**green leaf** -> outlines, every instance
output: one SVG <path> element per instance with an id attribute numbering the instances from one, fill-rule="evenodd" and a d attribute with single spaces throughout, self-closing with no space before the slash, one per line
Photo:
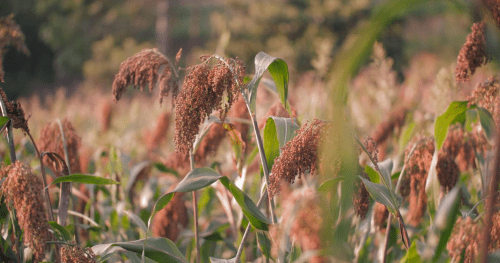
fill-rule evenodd
<path id="1" fill-rule="evenodd" d="M 466 116 L 464 128 L 469 132 L 472 132 L 472 124 L 476 122 L 478 120 L 478 116 L 477 111 L 474 107 L 474 109 L 468 109 L 466 112 Z"/>
<path id="2" fill-rule="evenodd" d="M 393 165 L 393 161 L 390 159 L 388 159 L 378 163 L 378 165 L 382 178 L 384 181 L 386 186 L 391 190 L 392 189 L 391 172 L 392 174 Z"/>
<path id="3" fill-rule="evenodd" d="M 257 240 L 262 252 L 267 258 L 272 259 L 271 252 L 272 244 L 268 236 L 268 232 L 260 231 L 256 231 Z"/>
<path id="4" fill-rule="evenodd" d="M 415 132 L 415 129 L 416 123 L 413 121 L 407 125 L 404 129 L 400 138 L 399 147 L 400 149 L 404 150 L 405 147 L 408 142 L 413 136 Z"/>
<path id="5" fill-rule="evenodd" d="M 103 185 L 120 184 L 120 183 L 114 180 L 107 178 L 96 176 L 83 174 L 75 173 L 76 174 L 71 174 L 66 176 L 62 176 L 58 178 L 51 183 L 51 185 L 64 182 L 71 182 L 82 183 L 86 184 Z"/>
<path id="6" fill-rule="evenodd" d="M 441 254 L 445 249 L 455 223 L 459 210 L 461 194 L 461 186 L 456 185 L 443 199 L 436 214 L 435 219 L 431 227 L 426 241 L 427 247 L 423 254 L 424 259 L 428 259 L 432 258 L 433 263 L 437 261 Z"/>
<path id="7" fill-rule="evenodd" d="M 437 172 L 436 168 L 438 159 L 438 152 L 436 149 L 432 157 L 430 166 L 429 168 L 425 186 L 425 192 L 427 196 L 428 200 L 427 200 L 429 212 L 432 219 L 435 215 L 435 213 L 439 204 L 440 185 L 439 181 L 437 177 Z"/>
<path id="8" fill-rule="evenodd" d="M 465 121 L 465 113 L 468 109 L 467 107 L 468 101 L 455 101 L 450 104 L 447 110 L 443 114 L 436 118 L 434 129 L 434 136 L 436 140 L 437 149 L 440 150 L 443 144 L 448 132 L 449 126 L 457 121 L 461 118 L 457 118 L 462 114 Z"/>
<path id="9" fill-rule="evenodd" d="M 213 169 L 211 168 L 206 167 L 202 168 L 197 168 L 189 172 L 186 176 L 177 186 L 172 192 L 189 192 L 201 189 L 206 187 L 212 184 L 221 178 L 222 176 Z"/>
<path id="10" fill-rule="evenodd" d="M 154 167 L 161 172 L 165 173 L 169 173 L 175 175 L 177 177 L 179 176 L 178 172 L 176 170 L 166 167 L 164 164 L 157 162 L 153 164 Z"/>
<path id="11" fill-rule="evenodd" d="M 267 120 L 266 124 L 264 128 L 264 150 L 266 157 L 269 170 L 271 170 L 273 164 L 276 157 L 278 157 L 280 153 L 280 149 L 284 147 L 287 142 L 292 139 L 295 135 L 295 131 L 299 128 L 295 120 L 295 122 L 290 118 L 284 118 L 280 117 L 270 116 Z"/>
<path id="12" fill-rule="evenodd" d="M 62 237 L 64 242 L 72 241 L 71 235 L 66 228 L 65 228 L 57 223 L 53 221 L 48 221 L 48 223 L 55 231 L 56 232 Z"/>
<path id="13" fill-rule="evenodd" d="M 3 130 L 4 127 L 10 119 L 11 118 L 9 118 L 5 116 L 1 116 L 0 119 L 0 129 L 1 127 L 0 131 Z"/>
<path id="14" fill-rule="evenodd" d="M 153 238 L 149 238 L 145 247 L 144 254 L 147 257 L 158 262 L 186 263 L 189 262 L 181 253 L 173 242 L 165 238 L 159 237 L 155 237 Z M 108 254 L 107 251 L 110 247 L 119 247 L 129 251 L 134 252 L 138 254 L 142 254 L 144 243 L 144 239 L 125 242 L 118 242 L 114 243 L 104 244 L 97 245 L 92 247 L 92 249 L 96 255 L 103 256 Z M 110 253 L 116 252 L 116 250 L 112 252 Z"/>
<path id="15" fill-rule="evenodd" d="M 389 189 L 385 186 L 380 184 L 376 184 L 371 182 L 363 177 L 359 176 L 359 177 L 363 182 L 370 195 L 371 195 L 374 200 L 386 206 L 389 211 L 394 214 L 396 214 L 396 213 L 398 206 L 397 202 L 393 199 Z"/>
<path id="16" fill-rule="evenodd" d="M 380 182 L 380 177 L 378 173 L 372 166 L 368 165 L 366 165 L 365 168 L 365 172 L 368 176 L 369 178 L 372 183 L 379 184 Z"/>
<path id="17" fill-rule="evenodd" d="M 250 198 L 242 191 L 236 186 L 230 182 L 228 178 L 224 176 L 219 180 L 231 193 L 247 218 L 252 226 L 257 229 L 260 230 L 268 231 L 268 224 L 272 224 L 271 223 Z"/>
<path id="18" fill-rule="evenodd" d="M 257 88 L 262 77 L 266 70 L 268 70 L 273 78 L 277 88 L 278 94 L 283 105 L 286 109 L 290 109 L 287 106 L 288 86 L 288 82 L 289 78 L 288 68 L 286 62 L 281 59 L 270 56 L 263 52 L 259 52 L 255 58 L 255 69 L 256 71 L 254 76 L 247 86 L 247 90 L 249 91 L 250 95 L 250 108 L 253 114 L 254 112 L 255 114 L 256 106 Z"/>
<path id="19" fill-rule="evenodd" d="M 414 242 L 413 241 L 410 247 L 405 255 L 400 261 L 400 263 L 405 263 L 410 262 L 415 263 L 422 262 L 422 261 L 416 247 L 416 243 Z"/>
<path id="20" fill-rule="evenodd" d="M 343 176 L 340 176 L 333 178 L 325 181 L 319 186 L 317 190 L 320 192 L 326 192 L 331 190 L 340 182 L 344 180 L 344 178 Z"/>
<path id="21" fill-rule="evenodd" d="M 493 119 L 491 114 L 485 109 L 481 107 L 477 107 L 477 112 L 479 116 L 479 120 L 481 124 L 481 126 L 486 136 L 490 142 L 492 142 L 496 136 L 496 130 L 495 123 Z"/>

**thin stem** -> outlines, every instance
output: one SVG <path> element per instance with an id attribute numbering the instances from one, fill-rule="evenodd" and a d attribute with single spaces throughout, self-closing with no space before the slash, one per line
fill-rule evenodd
<path id="1" fill-rule="evenodd" d="M 386 253 L 389 241 L 389 237 L 391 229 L 392 219 L 393 215 L 390 212 L 387 220 L 386 235 L 387 236 L 385 236 L 383 245 L 381 262 L 385 263 L 386 261 L 387 253 Z"/>
<path id="2" fill-rule="evenodd" d="M 198 220 L 197 198 L 196 192 L 197 191 L 193 191 L 193 201 L 194 221 L 194 232 L 195 236 L 196 250 L 197 262 L 200 263 L 201 261 L 200 250 L 199 239 Z M 190 151 L 189 156 L 190 154 L 190 162 L 191 170 L 195 170 L 194 163 L 194 155 L 193 151 Z"/>

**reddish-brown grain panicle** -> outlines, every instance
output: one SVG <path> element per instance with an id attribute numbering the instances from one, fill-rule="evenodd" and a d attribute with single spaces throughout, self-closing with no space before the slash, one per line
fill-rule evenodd
<path id="1" fill-rule="evenodd" d="M 401 128 L 404 124 L 405 118 L 408 111 L 407 106 L 400 106 L 393 109 L 389 114 L 386 120 L 385 120 L 379 124 L 372 136 L 373 140 L 379 145 L 386 141 L 389 137 L 394 131 L 396 129 Z"/>
<path id="2" fill-rule="evenodd" d="M 228 117 L 237 118 L 251 121 L 249 120 L 251 119 L 245 102 L 244 99 L 241 94 L 240 94 L 231 109 L 228 113 Z M 249 133 L 250 125 L 237 120 L 232 122 L 236 130 L 237 129 L 241 134 L 241 136 L 246 146 L 249 142 Z M 249 147 L 244 148 L 248 151 L 251 148 Z"/>
<path id="3" fill-rule="evenodd" d="M 76 246 L 63 246 L 61 249 L 61 259 L 63 263 L 97 263 L 97 259 L 91 248 L 82 248 L 78 246 L 74 245 Z"/>
<path id="4" fill-rule="evenodd" d="M 496 24 L 499 29 L 500 27 L 500 2 L 497 0 L 482 0 L 483 5 L 486 7 L 493 17 Z"/>
<path id="5" fill-rule="evenodd" d="M 111 124 L 112 112 L 112 105 L 110 101 L 108 100 L 103 100 L 100 105 L 99 114 L 99 116 L 98 116 L 101 128 L 101 131 L 105 132 L 109 130 Z"/>
<path id="6" fill-rule="evenodd" d="M 152 131 L 146 131 L 146 135 L 145 139 L 148 150 L 152 150 L 159 147 L 164 140 L 165 142 L 165 140 L 167 136 L 167 132 L 170 125 L 171 114 L 166 112 L 159 115 L 157 121 L 155 129 L 151 132 Z"/>
<path id="7" fill-rule="evenodd" d="M 0 95 L 5 105 L 7 112 L 7 116 L 12 120 L 13 124 L 13 128 L 20 129 L 25 133 L 29 133 L 29 129 L 27 123 L 27 119 L 26 119 L 24 111 L 20 103 L 19 103 L 15 101 L 9 101 L 4 91 L 0 87 Z"/>
<path id="8" fill-rule="evenodd" d="M 24 165 L 17 160 L 15 163 L 3 168 L 0 173 L 5 180 L 1 187 L 1 193 L 5 198 L 8 205 L 9 209 L 14 208 L 19 225 L 24 232 L 23 238 L 25 243 L 33 249 L 33 262 L 39 262 L 45 257 L 45 242 L 52 238 L 47 221 L 45 207 L 43 198 L 43 185 L 41 180 L 38 176 L 34 174 L 30 167 Z"/>
<path id="9" fill-rule="evenodd" d="M 451 125 L 446 138 L 440 151 L 441 152 L 445 152 L 453 158 L 458 166 L 460 171 L 466 171 L 471 167 L 475 167 L 475 154 L 474 150 L 475 146 L 475 142 L 472 136 L 468 132 L 464 131 L 464 128 L 459 124 Z"/>
<path id="10" fill-rule="evenodd" d="M 417 141 L 417 145 L 410 159 L 408 161 L 408 156 L 413 144 L 409 144 L 406 150 L 405 156 L 406 164 L 406 179 L 402 184 L 402 195 L 409 194 L 409 211 L 407 216 L 409 224 L 415 226 L 419 224 L 426 210 L 427 200 L 427 196 L 425 192 L 425 186 L 428 173 L 434 152 L 434 138 L 423 138 Z M 403 191 L 403 189 L 409 187 L 409 190 Z"/>
<path id="11" fill-rule="evenodd" d="M 451 155 L 449 153 L 440 151 L 438 157 L 437 165 L 436 166 L 437 176 L 440 183 L 445 189 L 445 192 L 448 192 L 452 188 L 453 188 L 458 180 L 460 174 L 460 170 L 458 166 L 455 161 L 455 158 Z"/>
<path id="12" fill-rule="evenodd" d="M 476 257 L 478 253 L 478 238 L 479 228 L 477 224 L 469 217 L 465 218 L 459 217 L 456 222 L 451 235 L 449 239 L 446 247 L 449 252 L 450 258 L 454 258 L 456 262 L 462 262 L 461 256 L 463 252 L 465 252 L 463 262 L 471 263 L 475 262 Z"/>
<path id="13" fill-rule="evenodd" d="M 355 182 L 355 190 L 353 193 L 353 202 L 355 210 L 356 215 L 357 215 L 362 219 L 364 219 L 368 210 L 370 203 L 369 194 L 364 184 L 361 180 L 362 179 L 357 178 Z M 369 180 L 369 178 L 367 174 L 366 173 L 362 173 L 362 175 L 365 179 Z"/>
<path id="14" fill-rule="evenodd" d="M 3 58 L 7 52 L 9 46 L 13 46 L 19 51 L 23 52 L 24 54 L 29 55 L 29 51 L 25 43 L 25 37 L 18 24 L 13 19 L 14 15 L 12 14 L 8 16 L 0 18 L 0 81 L 4 82 Z"/>
<path id="15" fill-rule="evenodd" d="M 281 117 L 288 118 L 296 117 L 296 110 L 292 108 L 291 111 L 294 116 L 290 116 L 287 110 L 285 109 L 280 101 L 276 101 L 271 107 L 268 111 L 260 120 L 258 126 L 261 131 L 264 127 L 266 123 L 268 118 L 271 116 Z"/>
<path id="16" fill-rule="evenodd" d="M 318 162 L 318 150 L 323 140 L 322 136 L 322 132 L 326 125 L 327 124 L 322 121 L 316 119 L 311 122 L 306 123 L 303 127 L 296 131 L 297 135 L 285 145 L 280 156 L 276 160 L 271 171 L 269 185 L 269 194 L 271 198 L 280 191 L 281 184 L 285 183 L 292 184 L 295 180 L 295 176 L 299 176 L 309 170 L 312 175 L 314 174 L 317 168 Z"/>
<path id="17" fill-rule="evenodd" d="M 466 99 L 469 101 L 468 106 L 476 105 L 484 108 L 490 112 L 493 116 L 498 128 L 500 124 L 500 114 L 498 113 L 500 109 L 496 106 L 496 101 L 498 97 L 500 89 L 500 79 L 496 77 L 489 77 L 485 82 L 479 83 L 477 87 L 473 90 L 472 94 Z"/>
<path id="18" fill-rule="evenodd" d="M 168 59 L 156 49 L 145 49 L 121 63 L 119 72 L 115 76 L 113 84 L 113 92 L 114 98 L 117 102 L 126 90 L 127 86 L 132 85 L 142 91 L 148 83 L 150 92 L 151 92 L 157 83 L 159 87 L 159 99 L 161 104 L 164 96 L 168 96 L 169 93 L 172 93 L 174 99 L 179 90 L 178 79 Z"/>
<path id="19" fill-rule="evenodd" d="M 174 152 L 170 153 L 166 160 L 163 162 L 166 167 L 171 168 L 178 172 L 181 177 L 183 177 L 191 170 L 190 167 L 190 162 L 188 153 L 177 152 Z"/>
<path id="20" fill-rule="evenodd" d="M 469 77 L 475 73 L 476 69 L 489 61 L 486 53 L 485 40 L 485 22 L 478 22 L 473 24 L 472 28 L 472 32 L 468 35 L 465 43 L 462 47 L 457 58 L 457 65 L 455 70 L 456 80 L 459 82 L 465 82 L 469 81 Z"/>
<path id="21" fill-rule="evenodd" d="M 63 158 L 65 158 L 64 147 L 59 125 L 55 122 L 47 124 L 41 131 L 39 142 L 40 152 L 54 152 Z M 69 166 L 71 173 L 76 173 L 80 172 L 80 162 L 79 158 L 78 153 L 81 143 L 81 138 L 76 133 L 71 123 L 66 118 L 61 122 L 63 129 L 64 135 L 66 139 L 69 161 Z M 51 168 L 56 175 L 58 174 L 56 168 L 53 163 L 49 158 L 45 157 L 43 161 L 45 165 Z"/>
<path id="22" fill-rule="evenodd" d="M 195 155 L 195 162 L 201 164 L 205 163 L 208 156 L 216 154 L 217 150 L 219 147 L 222 141 L 226 136 L 226 129 L 221 124 L 213 123 L 207 133 L 200 143 L 199 147 Z"/>
<path id="23" fill-rule="evenodd" d="M 155 214 L 152 224 L 152 228 L 153 236 L 158 237 L 165 237 L 175 242 L 178 237 L 180 233 L 187 225 L 189 221 L 187 210 L 183 200 L 184 193 L 176 193 L 170 202 L 161 210 Z"/>
<path id="24" fill-rule="evenodd" d="M 373 210 L 374 215 L 373 218 L 375 227 L 382 232 L 385 232 L 385 230 L 387 226 L 387 221 L 389 214 L 389 212 L 385 205 L 382 204 L 377 202 L 374 206 L 374 212 Z"/>
<path id="25" fill-rule="evenodd" d="M 175 121 L 176 124 L 174 142 L 176 151 L 187 153 L 192 149 L 195 138 L 199 131 L 199 126 L 214 110 L 218 110 L 220 119 L 223 122 L 228 111 L 235 100 L 238 93 L 245 74 L 241 60 L 237 59 L 227 59 L 225 63 L 217 59 L 213 65 L 209 64 L 212 57 L 202 56 L 203 63 L 194 66 L 184 80 L 183 88 L 176 100 L 176 106 L 175 110 L 176 114 Z M 225 94 L 227 96 L 226 103 L 222 104 L 222 99 Z M 232 68 L 230 69 L 226 64 L 226 63 Z"/>

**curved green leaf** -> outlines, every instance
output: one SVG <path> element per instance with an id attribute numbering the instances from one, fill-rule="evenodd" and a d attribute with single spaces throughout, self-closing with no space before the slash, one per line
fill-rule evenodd
<path id="1" fill-rule="evenodd" d="M 287 142 L 292 139 L 295 135 L 295 131 L 299 128 L 295 120 L 295 122 L 290 118 L 284 118 L 280 117 L 270 116 L 267 120 L 266 124 L 264 128 L 264 150 L 266 157 L 269 170 L 271 170 L 273 164 L 276 157 L 278 157 L 280 153 L 280 149 L 284 147 Z"/>
<path id="2" fill-rule="evenodd" d="M 219 180 L 231 193 L 247 218 L 252 226 L 257 229 L 260 230 L 268 231 L 268 224 L 272 224 L 271 223 L 255 204 L 247 195 L 231 182 L 228 178 L 224 176 Z"/>
<path id="3" fill-rule="evenodd" d="M 447 135 L 448 131 L 450 125 L 459 121 L 461 115 L 463 115 L 463 119 L 465 122 L 465 112 L 467 111 L 468 107 L 467 108 L 468 101 L 455 101 L 450 104 L 447 110 L 443 114 L 436 118 L 434 129 L 434 136 L 436 141 L 437 149 L 440 150 L 442 146 Z"/>
<path id="4" fill-rule="evenodd" d="M 72 241 L 71 235 L 67 229 L 57 223 L 53 221 L 48 221 L 48 223 L 55 231 L 57 233 L 63 238 L 63 241 Z"/>
<path id="5" fill-rule="evenodd" d="M 96 176 L 83 174 L 75 173 L 76 174 L 71 174 L 66 176 L 62 176 L 58 178 L 51 183 L 51 185 L 64 182 L 72 182 L 88 184 L 101 185 L 120 184 L 120 183 L 114 180 L 107 178 Z"/>
<path id="6" fill-rule="evenodd" d="M 149 238 L 146 247 L 144 244 L 144 239 L 131 241 L 127 242 L 118 242 L 114 243 L 104 244 L 97 245 L 92 247 L 92 249 L 96 255 L 103 256 L 109 254 L 110 247 L 119 247 L 128 251 L 134 252 L 138 254 L 142 253 L 144 247 L 144 255 L 149 258 L 158 262 L 186 263 L 189 262 L 181 253 L 173 242 L 165 238 L 159 237 L 155 237 L 153 238 Z M 115 250 L 110 253 L 118 252 Z"/>
<path id="7" fill-rule="evenodd" d="M 373 183 L 366 179 L 361 176 L 358 176 L 363 182 L 370 195 L 371 195 L 374 200 L 386 206 L 390 213 L 396 214 L 397 209 L 398 205 L 394 199 L 393 199 L 389 189 L 385 186 L 380 184 L 377 184 Z"/>
<path id="8" fill-rule="evenodd" d="M 155 162 L 157 163 L 153 163 L 153 167 L 154 167 L 161 172 L 165 173 L 169 173 L 175 175 L 177 177 L 179 176 L 178 172 L 175 170 L 167 167 L 163 164 L 159 162 Z"/>
<path id="9" fill-rule="evenodd" d="M 485 109 L 481 107 L 477 107 L 477 111 L 481 125 L 482 128 L 486 136 L 490 142 L 492 142 L 496 136 L 496 130 L 495 123 L 491 114 Z"/>
<path id="10" fill-rule="evenodd" d="M 343 176 L 339 176 L 334 178 L 324 181 L 317 189 L 319 192 L 325 192 L 329 191 L 335 187 L 338 183 L 344 180 L 344 178 Z"/>
<path id="11" fill-rule="evenodd" d="M 378 163 L 379 171 L 380 169 L 381 176 L 384 181 L 384 183 L 391 191 L 392 187 L 391 175 L 393 167 L 393 162 L 391 159 L 387 159 L 383 161 Z"/>
<path id="12" fill-rule="evenodd" d="M 202 168 L 197 168 L 188 173 L 186 176 L 177 186 L 172 192 L 189 192 L 201 189 L 210 185 L 215 182 L 222 177 L 222 176 L 213 169 L 211 168 L 206 167 Z"/>
<path id="13" fill-rule="evenodd" d="M 254 76 L 247 86 L 247 90 L 249 91 L 250 95 L 250 107 L 253 113 L 255 113 L 256 106 L 257 88 L 262 77 L 266 70 L 268 70 L 273 78 L 281 101 L 284 107 L 288 109 L 287 105 L 288 87 L 289 76 L 287 63 L 281 59 L 274 57 L 270 56 L 263 52 L 259 52 L 255 58 L 255 65 L 256 71 Z"/>
<path id="14" fill-rule="evenodd" d="M 271 241 L 268 236 L 268 232 L 260 231 L 256 231 L 258 244 L 262 252 L 267 258 L 272 259 L 271 252 L 272 245 Z"/>

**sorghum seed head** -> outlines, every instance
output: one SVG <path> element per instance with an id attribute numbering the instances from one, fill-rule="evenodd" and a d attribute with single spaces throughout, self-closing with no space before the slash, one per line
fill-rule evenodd
<path id="1" fill-rule="evenodd" d="M 357 178 L 355 182 L 355 190 L 353 193 L 353 201 L 356 215 L 357 215 L 362 219 L 364 219 L 368 210 L 370 203 L 369 194 L 364 184 L 361 180 L 362 179 Z M 369 180 L 368 174 L 364 173 L 361 175 L 368 180 Z"/>
<path id="2" fill-rule="evenodd" d="M 269 194 L 271 198 L 280 191 L 281 185 L 284 182 L 291 184 L 295 181 L 295 177 L 302 174 L 307 171 L 314 175 L 318 165 L 318 150 L 323 141 L 322 134 L 323 130 L 326 129 L 327 123 L 316 119 L 307 123 L 302 127 L 296 131 L 297 135 L 285 145 L 279 157 L 277 157 L 271 171 L 269 185 Z"/>
<path id="3" fill-rule="evenodd" d="M 483 5 L 486 7 L 493 17 L 495 22 L 498 28 L 499 27 L 500 29 L 500 2 L 496 0 L 482 0 Z"/>
<path id="4" fill-rule="evenodd" d="M 389 137 L 394 131 L 394 129 L 402 127 L 404 124 L 405 118 L 408 111 L 407 106 L 400 106 L 393 109 L 389 114 L 388 118 L 379 124 L 372 136 L 373 140 L 379 145 L 386 141 Z"/>
<path id="5" fill-rule="evenodd" d="M 13 14 L 9 15 L 10 16 L 0 18 L 0 81 L 4 82 L 3 58 L 7 52 L 9 46 L 14 46 L 17 50 L 22 52 L 27 55 L 29 55 L 29 51 L 25 43 L 25 37 L 20 29 L 19 25 L 15 22 L 13 18 Z"/>
<path id="6" fill-rule="evenodd" d="M 373 218 L 375 227 L 384 233 L 387 225 L 387 221 L 389 214 L 389 212 L 385 205 L 382 204 L 377 202 L 374 206 L 374 216 Z"/>
<path id="7" fill-rule="evenodd" d="M 457 82 L 465 82 L 469 81 L 469 77 L 475 73 L 476 69 L 489 61 L 486 53 L 485 40 L 485 22 L 478 22 L 473 24 L 472 28 L 472 32 L 468 35 L 465 43 L 462 47 L 457 58 L 457 65 L 455 70 L 456 78 Z"/>
<path id="8" fill-rule="evenodd" d="M 4 102 L 7 112 L 7 116 L 10 118 L 13 123 L 13 128 L 20 129 L 25 133 L 29 133 L 29 129 L 27 123 L 27 119 L 26 119 L 24 111 L 20 103 L 15 101 L 9 101 L 4 91 L 0 87 L 0 94 L 1 98 Z"/>
<path id="9" fill-rule="evenodd" d="M 171 114 L 166 112 L 159 115 L 157 121 L 155 129 L 152 131 L 146 131 L 145 142 L 146 140 L 147 149 L 152 150 L 160 146 L 161 143 L 165 140 L 167 136 L 167 132 L 170 125 L 170 122 Z"/>
<path id="10" fill-rule="evenodd" d="M 24 242 L 30 246 L 33 250 L 33 262 L 39 262 L 45 257 L 45 242 L 51 240 L 51 235 L 49 231 L 49 226 L 47 222 L 43 197 L 43 185 L 41 180 L 38 176 L 34 174 L 30 167 L 24 165 L 17 160 L 15 163 L 1 169 L 0 171 L 2 178 L 6 178 L 1 187 L 1 193 L 5 198 L 8 205 L 9 211 L 12 207 L 16 210 L 16 215 L 19 225 L 24 232 Z"/>
<path id="11" fill-rule="evenodd" d="M 184 80 L 183 88 L 176 100 L 175 133 L 174 141 L 176 151 L 187 153 L 192 149 L 195 138 L 199 131 L 199 125 L 215 110 L 219 110 L 219 117 L 223 123 L 225 117 L 231 106 L 236 99 L 245 73 L 242 61 L 238 59 L 228 59 L 224 63 L 217 59 L 213 66 L 209 64 L 213 57 L 209 56 L 203 56 L 201 64 L 194 66 Z M 226 104 L 222 105 L 222 99 L 225 93 L 227 96 Z M 230 69 L 226 64 L 226 63 L 232 68 Z"/>
<path id="12" fill-rule="evenodd" d="M 82 248 L 78 246 L 74 245 L 76 246 L 63 246 L 61 249 L 61 259 L 63 263 L 97 263 L 96 255 L 93 252 L 91 248 Z"/>
<path id="13" fill-rule="evenodd" d="M 65 158 L 65 155 L 63 141 L 61 134 L 60 128 L 57 122 L 48 123 L 43 129 L 42 127 L 39 143 L 40 151 L 44 152 L 54 152 L 63 158 Z M 75 173 L 80 172 L 80 162 L 79 158 L 78 153 L 81 143 L 81 137 L 77 135 L 71 123 L 66 118 L 61 122 L 63 129 L 64 135 L 66 139 L 69 160 L 69 164 L 66 164 L 69 166 L 71 173 Z M 48 158 L 44 158 L 44 165 L 50 167 L 57 176 L 57 170 L 52 161 Z"/>
<path id="14" fill-rule="evenodd" d="M 438 157 L 438 161 L 436 166 L 437 174 L 438 179 L 440 183 L 445 189 L 446 193 L 452 188 L 453 188 L 458 180 L 459 174 L 460 176 L 460 171 L 458 166 L 455 161 L 455 158 L 451 155 L 445 152 L 440 151 Z"/>
<path id="15" fill-rule="evenodd" d="M 180 233 L 188 224 L 189 220 L 186 207 L 182 198 L 183 198 L 184 193 L 176 193 L 170 202 L 161 210 L 155 214 L 152 224 L 152 228 L 153 236 L 160 237 L 165 237 L 175 242 L 178 237 Z"/>
<path id="16" fill-rule="evenodd" d="M 131 85 L 143 91 L 146 85 L 149 84 L 149 89 L 151 93 L 157 83 L 159 87 L 159 99 L 161 104 L 164 96 L 166 96 L 171 92 L 174 99 L 179 90 L 178 79 L 172 71 L 172 66 L 167 58 L 156 49 L 145 49 L 121 63 L 119 72 L 115 76 L 113 84 L 113 92 L 114 98 L 117 102 L 126 90 L 127 86 Z"/>

